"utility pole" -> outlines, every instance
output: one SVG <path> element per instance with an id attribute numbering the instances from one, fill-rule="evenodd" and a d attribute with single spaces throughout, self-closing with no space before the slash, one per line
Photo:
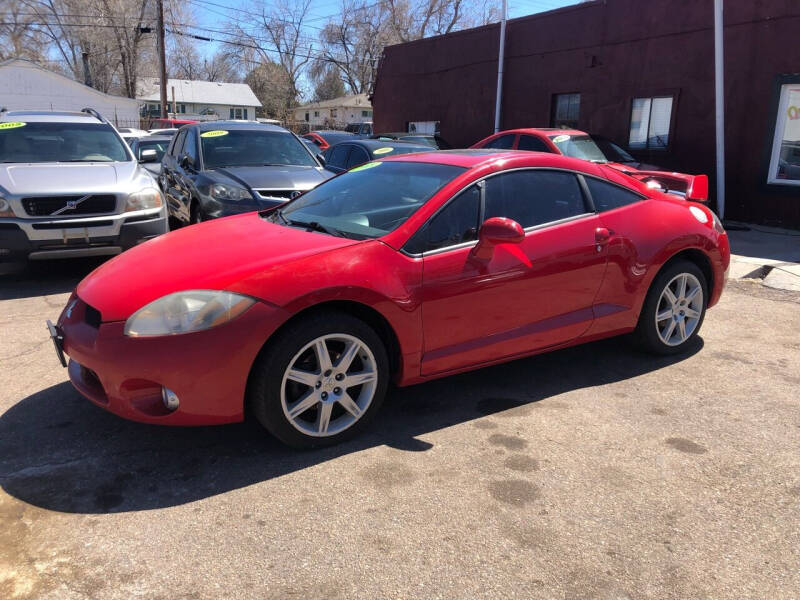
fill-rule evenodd
<path id="1" fill-rule="evenodd" d="M 716 190 L 717 210 L 720 220 L 724 220 L 725 206 L 725 154 L 724 131 L 724 63 L 723 40 L 723 0 L 714 0 L 714 32 L 715 98 L 716 148 Z"/>
<path id="2" fill-rule="evenodd" d="M 165 49 L 165 30 L 164 19 L 163 0 L 157 0 L 158 20 L 158 47 L 160 74 L 160 96 L 161 118 L 168 118 L 167 107 L 167 79 Z"/>
<path id="3" fill-rule="evenodd" d="M 498 132 L 500 128 L 503 78 L 504 66 L 505 36 L 506 32 L 507 10 L 507 0 L 503 0 L 502 5 L 502 17 L 500 29 L 499 55 L 498 64 L 498 70 L 495 113 L 494 129 L 494 133 Z"/>

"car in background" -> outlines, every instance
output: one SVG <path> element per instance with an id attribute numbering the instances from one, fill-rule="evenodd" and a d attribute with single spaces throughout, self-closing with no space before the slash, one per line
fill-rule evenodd
<path id="1" fill-rule="evenodd" d="M 122 138 L 129 144 L 135 139 L 149 135 L 150 135 L 148 131 L 140 129 L 134 128 L 116 128 Z"/>
<path id="2" fill-rule="evenodd" d="M 511 149 L 555 153 L 592 162 L 606 164 L 645 183 L 656 190 L 677 195 L 686 199 L 699 202 L 708 202 L 708 178 L 705 174 L 692 175 L 655 169 L 648 169 L 649 165 L 642 165 L 644 169 L 636 167 L 630 162 L 611 161 L 591 135 L 579 130 L 548 128 L 521 128 L 503 131 L 487 137 L 470 147 L 473 148 Z M 633 158 L 628 153 L 623 151 L 628 158 Z"/>
<path id="3" fill-rule="evenodd" d="M 423 152 L 428 152 L 432 149 L 428 145 L 367 139 L 355 139 L 347 142 L 341 142 L 327 149 L 323 155 L 325 163 L 325 169 L 333 173 L 340 173 L 374 160 L 405 154 Z"/>
<path id="4" fill-rule="evenodd" d="M 443 150 L 448 150 L 453 148 L 440 135 L 436 134 L 408 133 L 396 132 L 394 133 L 388 133 L 374 134 L 369 137 L 372 139 L 376 139 L 388 141 L 402 141 L 426 145 L 434 149 Z"/>
<path id="5" fill-rule="evenodd" d="M 198 123 L 199 121 L 195 120 L 185 119 L 163 118 L 156 118 L 151 121 L 151 131 L 154 129 L 178 129 L 184 125 Z"/>
<path id="6" fill-rule="evenodd" d="M 358 137 L 351 133 L 335 130 L 316 130 L 303 135 L 304 138 L 312 141 L 322 152 L 331 146 L 343 141 L 354 139 Z"/>
<path id="7" fill-rule="evenodd" d="M 130 144 L 132 152 L 141 165 L 151 173 L 157 180 L 161 170 L 161 161 L 172 139 L 170 136 L 160 136 L 153 135 L 134 139 Z"/>
<path id="8" fill-rule="evenodd" d="M 345 126 L 345 131 L 361 137 L 370 137 L 373 133 L 373 122 L 371 121 L 362 122 L 350 123 Z"/>
<path id="9" fill-rule="evenodd" d="M 174 138 L 163 158 L 159 182 L 165 194 L 171 217 L 178 223 L 195 223 L 214 218 L 274 207 L 314 187 L 331 176 L 298 137 L 282 127 L 238 120 L 206 122 L 183 126 Z"/>
<path id="10" fill-rule="evenodd" d="M 128 146 L 109 122 L 93 109 L 85 109 L 81 112 L 32 111 L 0 111 L 0 252 L 0 262 L 20 262 L 43 259 L 114 255 L 167 231 L 166 210 L 162 195 L 151 175 L 139 165 Z"/>
<path id="11" fill-rule="evenodd" d="M 148 135 L 168 136 L 169 137 L 173 136 L 178 133 L 178 128 L 168 128 L 166 129 L 152 129 L 148 131 Z"/>
<path id="12" fill-rule="evenodd" d="M 77 286 L 55 326 L 56 351 L 69 355 L 68 375 L 75 388 L 97 406 L 128 419 L 162 425 L 205 425 L 238 422 L 251 413 L 273 436 L 294 447 L 328 446 L 358 434 L 377 413 L 391 382 L 405 386 L 594 340 L 629 333 L 649 352 L 668 356 L 694 350 L 705 314 L 721 297 L 730 260 L 729 238 L 709 208 L 658 192 L 608 166 L 552 154 L 483 150 L 461 150 L 397 156 L 356 168 L 271 211 L 254 212 L 178 230 L 100 266 Z M 100 321 L 89 330 L 89 317 Z"/>

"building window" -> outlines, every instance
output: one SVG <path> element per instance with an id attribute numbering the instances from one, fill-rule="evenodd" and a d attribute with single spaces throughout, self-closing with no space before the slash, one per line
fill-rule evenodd
<path id="1" fill-rule="evenodd" d="M 672 95 L 667 97 L 635 98 L 632 104 L 629 139 L 629 147 L 635 149 L 666 150 L 669 144 L 669 139 L 673 101 Z"/>
<path id="2" fill-rule="evenodd" d="M 800 83 L 781 85 L 780 94 L 768 176 L 768 184 L 800 185 Z"/>
<path id="3" fill-rule="evenodd" d="M 184 104 L 180 104 L 178 107 L 178 112 L 182 114 L 185 114 L 186 112 L 186 105 Z"/>
<path id="4" fill-rule="evenodd" d="M 440 134 L 440 121 L 421 121 L 419 122 L 407 122 L 407 130 L 409 133 L 428 134 Z"/>
<path id="5" fill-rule="evenodd" d="M 305 121 L 308 122 L 309 120 L 309 112 L 306 112 L 305 115 Z"/>
<path id="6" fill-rule="evenodd" d="M 578 125 L 580 110 L 580 93 L 569 93 L 565 94 L 556 94 L 553 96 L 551 121 L 551 127 L 559 127 L 576 129 Z"/>
<path id="7" fill-rule="evenodd" d="M 331 116 L 332 118 L 336 118 L 337 116 L 337 109 L 331 109 Z"/>
<path id="8" fill-rule="evenodd" d="M 314 117 L 317 118 L 321 115 L 320 114 L 319 111 L 314 111 Z"/>
<path id="9" fill-rule="evenodd" d="M 371 110 L 362 110 L 361 112 L 361 116 L 364 117 L 372 117 L 373 114 Z"/>
<path id="10" fill-rule="evenodd" d="M 230 119 L 237 120 L 247 119 L 247 110 L 239 107 L 230 107 Z"/>

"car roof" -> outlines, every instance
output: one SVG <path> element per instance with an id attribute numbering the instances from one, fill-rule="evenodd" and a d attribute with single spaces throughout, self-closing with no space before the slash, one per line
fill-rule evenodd
<path id="1" fill-rule="evenodd" d="M 0 112 L 0 122 L 9 122 L 22 121 L 31 123 L 40 122 L 44 123 L 51 122 L 63 123 L 67 122 L 72 123 L 92 123 L 103 124 L 103 121 L 88 113 L 73 111 L 35 111 L 15 110 L 13 111 L 4 111 Z"/>
<path id="2" fill-rule="evenodd" d="M 308 133 L 319 134 L 317 135 L 328 134 L 338 134 L 355 137 L 351 132 L 344 131 L 340 130 L 313 130 Z"/>
<path id="3" fill-rule="evenodd" d="M 343 144 L 353 144 L 364 148 L 369 151 L 393 145 L 398 145 L 402 147 L 417 147 L 421 149 L 430 149 L 430 145 L 416 144 L 410 142 L 395 140 L 388 140 L 370 139 L 356 138 L 351 140 L 349 139 L 338 143 L 331 147 L 334 147 Z"/>
<path id="4" fill-rule="evenodd" d="M 149 135 L 136 138 L 136 141 L 140 142 L 157 141 L 155 142 L 162 141 L 170 141 L 174 138 L 172 136 L 158 135 Z"/>
<path id="5" fill-rule="evenodd" d="M 272 124 L 262 123 L 250 121 L 233 120 L 235 121 L 210 121 L 188 125 L 188 127 L 198 127 L 200 131 L 212 131 L 221 129 L 230 130 L 247 130 L 266 131 L 283 132 L 290 133 L 285 128 Z"/>
<path id="6" fill-rule="evenodd" d="M 551 136 L 555 134 L 560 134 L 573 136 L 582 135 L 588 135 L 586 132 L 574 129 L 550 128 L 519 128 L 515 129 L 510 129 L 499 132 L 495 135 L 510 134 L 538 134 L 547 137 Z"/>
<path id="7" fill-rule="evenodd" d="M 416 162 L 457 166 L 469 169 L 496 164 L 500 166 L 509 161 L 514 161 L 516 167 L 542 167 L 559 168 L 590 173 L 594 171 L 595 165 L 590 162 L 553 153 L 485 148 L 475 149 L 441 150 L 399 155 L 388 157 L 382 160 L 391 161 Z"/>

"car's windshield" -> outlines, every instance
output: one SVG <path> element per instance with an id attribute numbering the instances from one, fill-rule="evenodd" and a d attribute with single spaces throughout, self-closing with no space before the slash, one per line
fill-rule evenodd
<path id="1" fill-rule="evenodd" d="M 298 226 L 317 225 L 346 236 L 361 239 L 380 237 L 398 227 L 441 188 L 464 171 L 463 167 L 426 163 L 404 162 L 370 162 L 332 179 L 307 192 L 274 213 L 270 218 L 275 223 Z"/>
<path id="2" fill-rule="evenodd" d="M 170 140 L 140 140 L 137 149 L 138 159 L 143 159 L 142 152 L 145 150 L 156 150 L 156 160 L 160 162 L 170 143 Z"/>
<path id="3" fill-rule="evenodd" d="M 238 166 L 288 165 L 318 166 L 312 157 L 297 138 L 288 132 L 247 129 L 237 129 L 204 131 L 200 133 L 205 169 Z"/>
<path id="4" fill-rule="evenodd" d="M 601 150 L 608 161 L 621 163 L 636 162 L 636 159 L 618 145 L 607 139 L 593 135 L 592 138 Z"/>
<path id="5" fill-rule="evenodd" d="M 574 136 L 565 134 L 557 134 L 549 137 L 563 155 L 590 161 L 603 163 L 608 162 L 605 156 L 595 142 L 587 135 L 578 135 Z"/>
<path id="6" fill-rule="evenodd" d="M 97 123 L 6 122 L 0 124 L 0 162 L 11 163 L 21 162 L 34 163 L 57 162 L 100 162 L 129 161 L 130 157 L 123 142 L 110 125 Z"/>

